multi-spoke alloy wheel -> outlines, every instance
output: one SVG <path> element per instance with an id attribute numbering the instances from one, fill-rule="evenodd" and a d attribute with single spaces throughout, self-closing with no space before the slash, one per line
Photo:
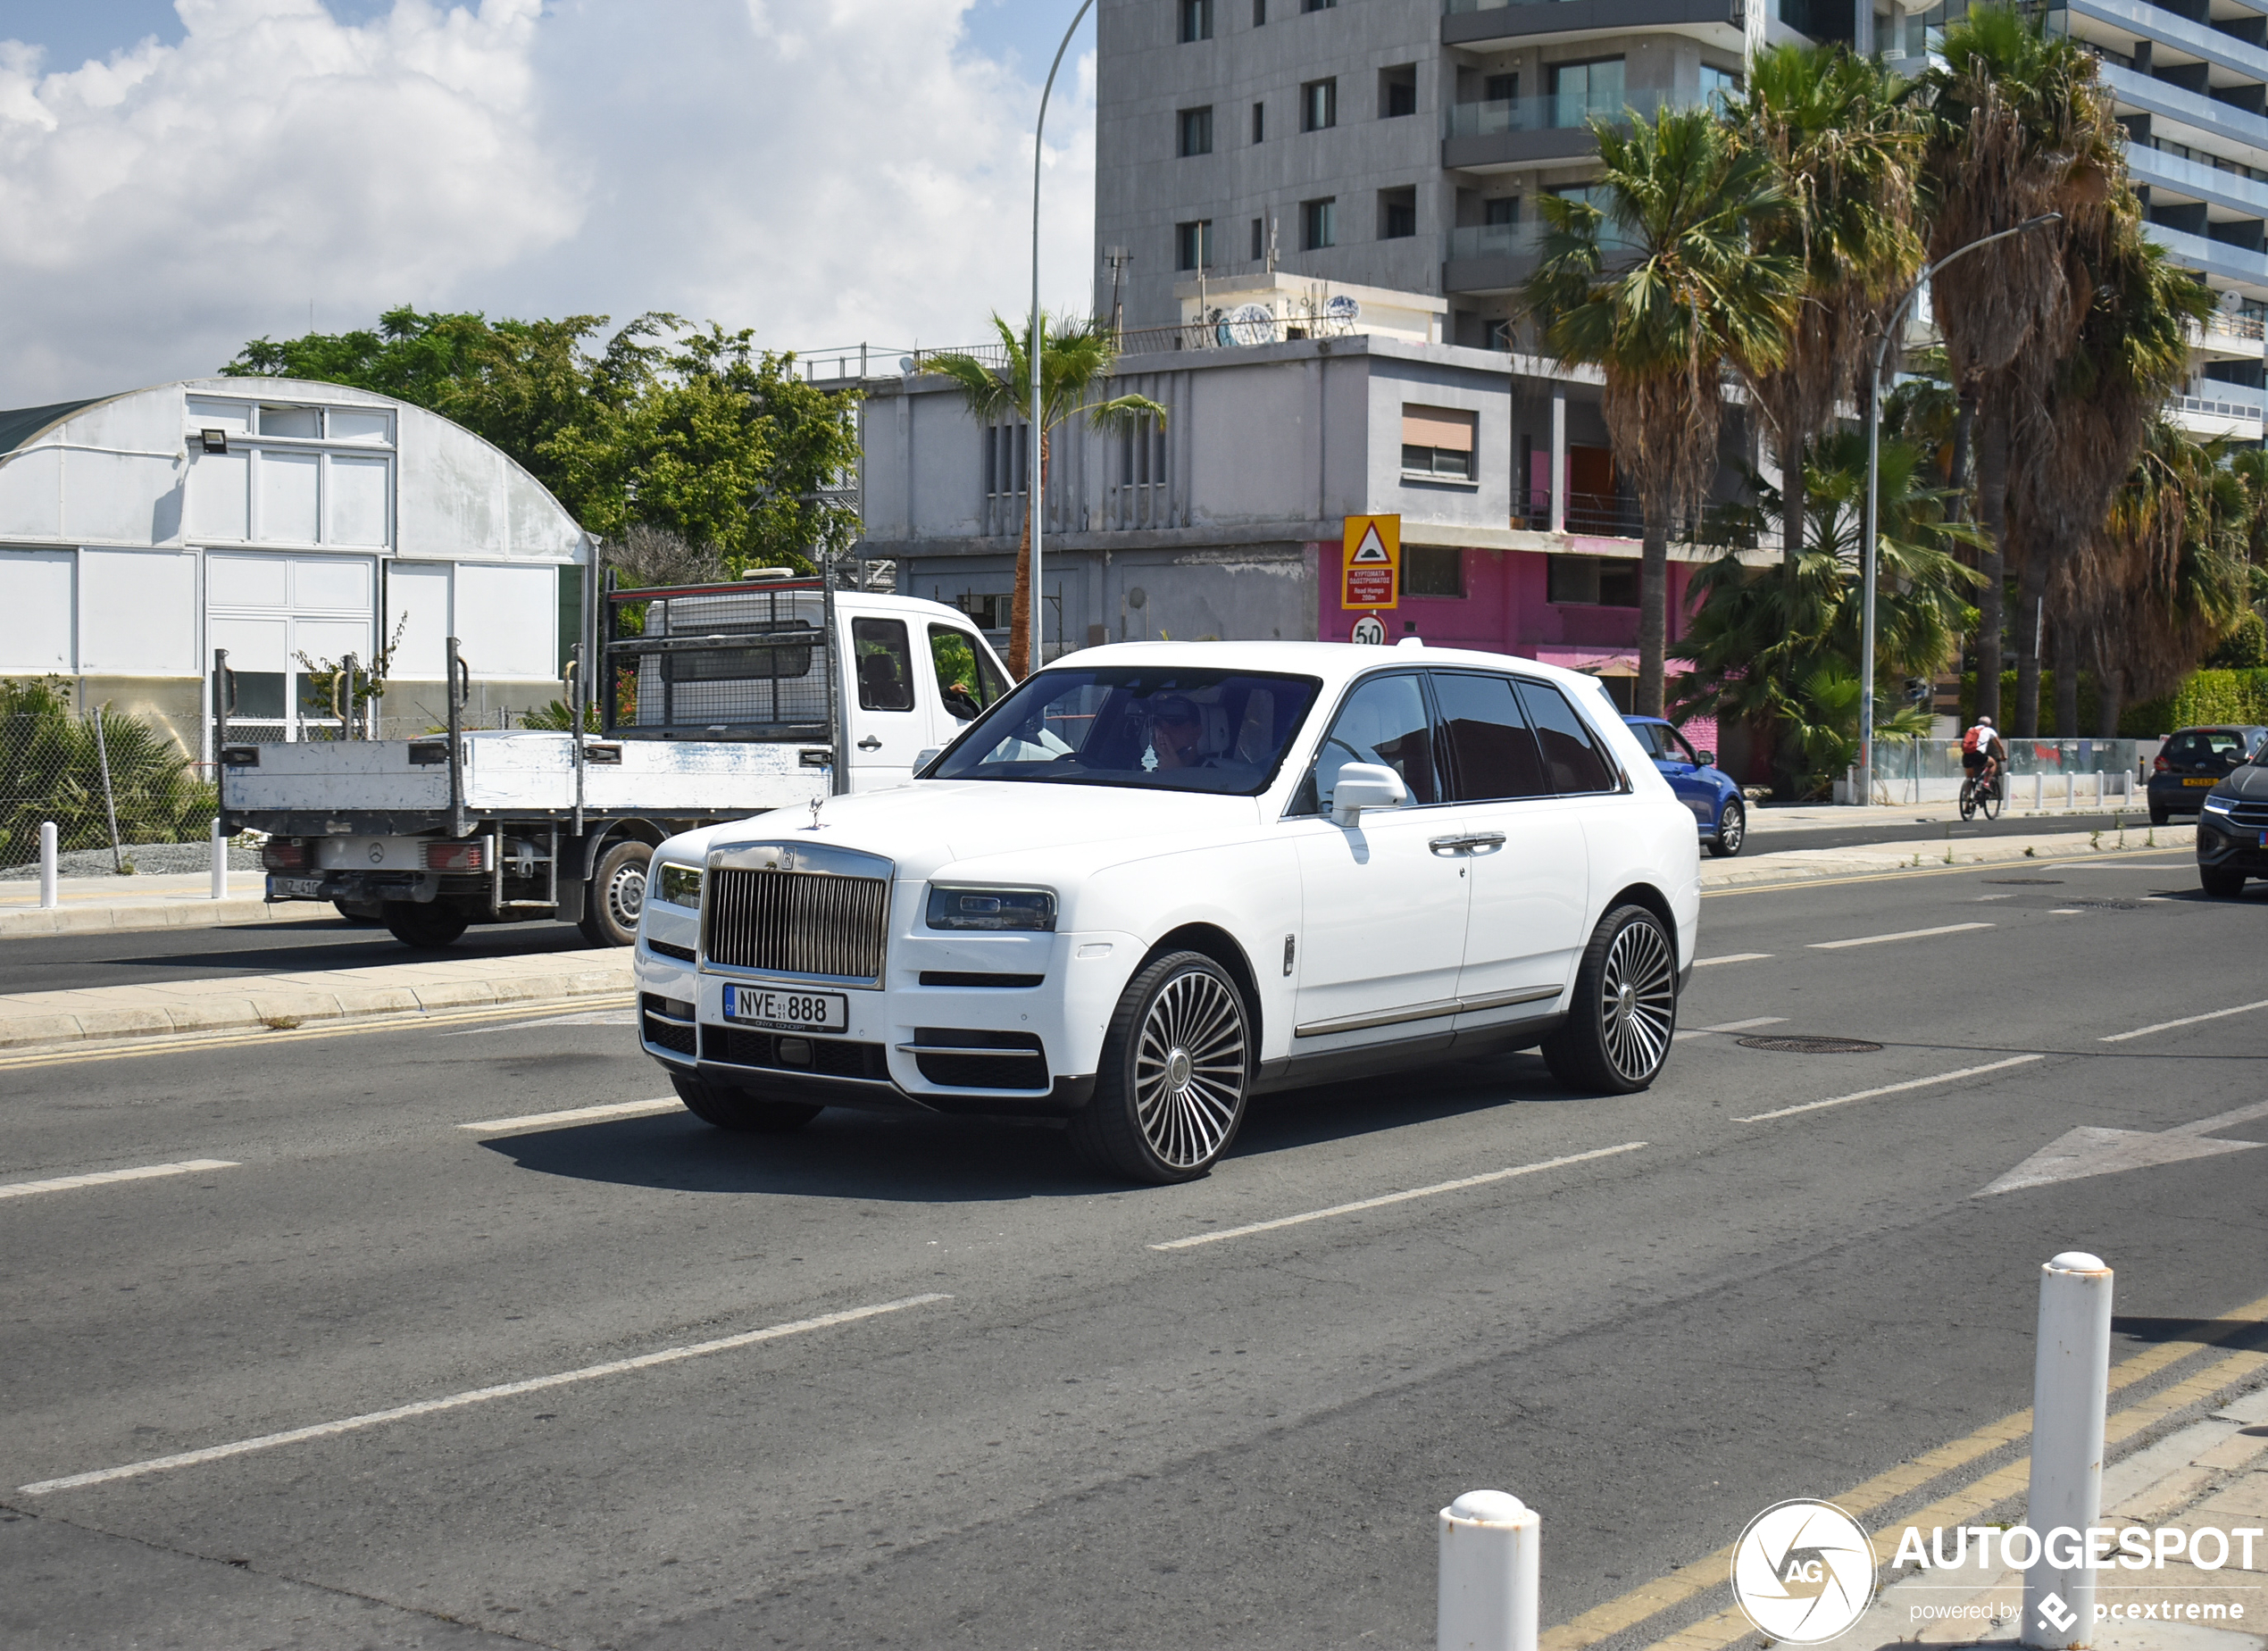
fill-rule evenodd
<path id="1" fill-rule="evenodd" d="M 1630 905 L 1608 913 L 1595 931 L 1579 967 L 1567 1023 L 1543 1042 L 1542 1051 L 1555 1076 L 1573 1088 L 1629 1094 L 1647 1088 L 1663 1069 L 1675 1030 L 1677 984 L 1673 946 L 1662 920 L 1649 909 Z"/>
<path id="2" fill-rule="evenodd" d="M 1072 1121 L 1072 1139 L 1097 1164 L 1131 1178 L 1158 1183 L 1191 1180 L 1205 1173 L 1233 1140 L 1247 1104 L 1251 1071 L 1247 1010 L 1235 982 L 1210 957 L 1178 952 L 1153 961 L 1130 984 L 1110 1024 L 1092 1100 Z"/>
<path id="3" fill-rule="evenodd" d="M 1739 854 L 1745 843 L 1746 823 L 1744 805 L 1736 801 L 1728 801 L 1722 809 L 1716 835 L 1709 845 L 1710 851 L 1715 857 L 1733 857 Z"/>

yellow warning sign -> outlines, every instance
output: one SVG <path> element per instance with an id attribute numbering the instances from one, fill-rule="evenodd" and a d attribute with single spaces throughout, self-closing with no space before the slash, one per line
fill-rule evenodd
<path id="1" fill-rule="evenodd" d="M 1345 518 L 1341 607 L 1346 610 L 1394 609 L 1397 605 L 1400 550 L 1400 518 L 1398 514 L 1350 515 Z"/>

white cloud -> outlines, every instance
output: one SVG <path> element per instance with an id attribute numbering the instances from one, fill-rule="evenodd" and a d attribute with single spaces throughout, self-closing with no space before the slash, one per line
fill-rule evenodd
<path id="1" fill-rule="evenodd" d="M 17 405 L 213 370 L 249 337 L 304 331 L 310 300 L 324 330 L 362 323 L 394 303 L 523 314 L 665 310 L 756 329 L 771 346 L 969 342 L 991 308 L 1019 311 L 1029 278 L 1031 82 L 962 46 L 963 0 L 495 0 L 452 9 L 406 0 L 362 29 L 340 26 L 317 0 L 179 0 L 187 36 L 173 47 L 147 42 L 104 63 L 46 71 L 28 49 L 0 46 L 0 405 Z M 1051 305 L 1084 305 L 1092 250 L 1092 59 L 1058 79 L 1048 143 L 1044 290 Z"/>

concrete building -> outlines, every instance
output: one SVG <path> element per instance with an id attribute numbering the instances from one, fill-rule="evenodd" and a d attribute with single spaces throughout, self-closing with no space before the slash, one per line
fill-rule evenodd
<path id="1" fill-rule="evenodd" d="M 442 718 L 445 638 L 457 635 L 474 676 L 474 715 L 485 718 L 555 697 L 564 647 L 574 640 L 592 543 L 545 488 L 492 446 L 442 417 L 388 397 L 329 384 L 216 377 L 0 414 L 0 677 L 57 675 L 75 680 L 79 702 L 150 716 L 175 730 L 185 749 L 208 761 L 212 650 L 228 648 L 238 686 L 237 738 L 296 739 L 329 719 L 302 687 L 308 667 L 354 655 L 365 664 L 398 637 L 385 714 L 389 723 L 424 725 Z"/>

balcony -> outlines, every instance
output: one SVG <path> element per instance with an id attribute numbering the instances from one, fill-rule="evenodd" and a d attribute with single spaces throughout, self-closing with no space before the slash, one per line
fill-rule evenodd
<path id="1" fill-rule="evenodd" d="M 2268 182 L 2250 175 L 2254 170 L 2231 162 L 2214 163 L 2217 159 L 2162 139 L 2128 143 L 2128 161 L 2133 180 L 2254 218 L 2268 218 Z"/>
<path id="2" fill-rule="evenodd" d="M 2240 283 L 2252 289 L 2248 296 L 2256 299 L 2268 297 L 2268 254 L 2241 248 L 2155 223 L 2144 225 L 2145 237 L 2163 246 L 2176 263 L 2201 272 Z"/>
<path id="3" fill-rule="evenodd" d="M 1730 51 L 1741 51 L 1745 42 L 1744 0 L 1444 0 L 1443 44 L 1485 49 L 1513 42 L 1537 44 L 1594 35 L 1672 31 L 1695 36 Z"/>
<path id="4" fill-rule="evenodd" d="M 2066 8 L 2057 7 L 2049 13 L 2049 26 L 2069 28 L 2076 20 L 2084 20 L 2125 35 L 2148 38 L 2237 73 L 2250 80 L 2268 80 L 2268 50 L 2140 0 L 2070 0 L 2067 17 L 2059 15 Z"/>
<path id="5" fill-rule="evenodd" d="M 2211 133 L 2256 149 L 2268 150 L 2268 119 L 2106 60 L 2101 76 L 2121 108 L 2147 113 L 2155 122 L 2172 122 L 2203 134 Z"/>
<path id="6" fill-rule="evenodd" d="M 1452 104 L 1444 113 L 1443 165 L 1447 168 L 1487 171 L 1588 154 L 1596 147 L 1589 123 L 1594 120 L 1622 123 L 1631 117 L 1650 118 L 1661 106 L 1683 107 L 1699 100 L 1697 93 L 1642 89 L 1608 94 L 1556 94 Z M 1541 0 L 1545 4 L 1580 4 L 1584 0 Z"/>

